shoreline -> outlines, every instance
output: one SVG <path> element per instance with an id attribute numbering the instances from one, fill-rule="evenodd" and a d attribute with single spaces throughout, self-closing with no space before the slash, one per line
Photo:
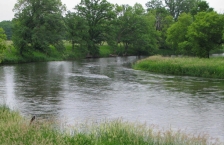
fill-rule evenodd
<path id="1" fill-rule="evenodd" d="M 119 144 L 133 144 L 138 145 L 159 144 L 163 145 L 167 144 L 180 145 L 190 144 L 194 145 L 200 144 L 205 145 L 211 143 L 208 136 L 202 134 L 198 136 L 199 135 L 192 135 L 184 133 L 181 131 L 175 131 L 171 130 L 165 131 L 156 131 L 151 127 L 147 127 L 146 125 L 142 124 L 128 122 L 121 120 L 107 121 L 97 124 L 89 123 L 91 124 L 84 123 L 79 126 L 68 127 L 73 130 L 73 134 L 72 132 L 67 130 L 61 132 L 54 127 L 56 123 L 55 121 L 47 122 L 39 122 L 38 119 L 33 121 L 29 126 L 30 120 L 21 116 L 19 112 L 12 111 L 5 106 L 0 106 L 0 114 L 1 118 L 0 127 L 2 134 L 0 137 L 0 144 L 61 144 L 74 144 L 81 145 L 85 144 L 92 145 L 96 144 L 99 145 L 112 144 L 110 145 Z M 80 131 L 79 127 L 83 128 Z M 219 143 L 217 140 L 215 143 Z M 63 127 L 66 128 L 66 126 Z"/>

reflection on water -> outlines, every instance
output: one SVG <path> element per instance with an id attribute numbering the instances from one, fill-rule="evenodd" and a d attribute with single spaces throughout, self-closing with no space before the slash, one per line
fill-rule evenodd
<path id="1" fill-rule="evenodd" d="M 98 120 L 122 118 L 129 121 L 137 121 L 150 124 L 155 124 L 166 129 L 170 128 L 186 130 L 192 133 L 208 133 L 213 137 L 217 137 L 224 141 L 224 80 L 214 79 L 208 79 L 193 77 L 174 76 L 155 74 L 142 71 L 137 71 L 130 68 L 131 64 L 136 61 L 136 57 L 116 57 L 112 58 L 91 59 L 80 61 L 67 61 L 53 62 L 33 63 L 4 66 L 0 66 L 0 104 L 6 103 L 11 108 L 20 110 L 23 115 L 30 116 L 34 114 L 40 117 L 52 115 L 60 119 L 66 119 L 70 124 L 77 120 L 82 121 L 90 119 Z"/>

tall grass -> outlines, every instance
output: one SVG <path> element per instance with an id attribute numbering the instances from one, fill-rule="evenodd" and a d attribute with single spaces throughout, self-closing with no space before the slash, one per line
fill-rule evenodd
<path id="1" fill-rule="evenodd" d="M 204 145 L 208 143 L 208 140 L 206 136 L 195 136 L 185 134 L 181 132 L 175 132 L 171 130 L 163 132 L 159 132 L 153 131 L 153 129 L 141 124 L 122 121 L 123 120 L 107 121 L 97 124 L 95 123 L 91 123 L 79 124 L 73 127 L 74 128 L 69 127 L 72 132 L 64 130 L 65 131 L 59 130 L 53 127 L 56 122 L 41 122 L 37 120 L 33 124 L 29 125 L 29 120 L 21 117 L 18 112 L 10 111 L 6 106 L 0 106 L 0 144 L 38 144 L 51 145 L 49 144 L 62 145 L 121 145 Z"/>
<path id="2" fill-rule="evenodd" d="M 214 78 L 219 78 L 223 79 L 224 77 L 224 58 L 218 57 L 220 58 L 212 58 L 208 59 L 206 58 L 186 57 L 168 57 L 156 56 L 152 56 L 145 59 L 139 61 L 133 65 L 133 68 L 136 69 L 154 72 L 159 73 L 169 74 L 178 75 L 184 75 L 201 77 Z"/>

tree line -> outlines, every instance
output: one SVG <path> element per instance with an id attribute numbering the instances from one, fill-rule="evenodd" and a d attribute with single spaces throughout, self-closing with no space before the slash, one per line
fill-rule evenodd
<path id="1" fill-rule="evenodd" d="M 151 55 L 156 53 L 158 49 L 163 50 L 173 50 L 178 54 L 182 54 L 191 56 L 208 57 L 211 50 L 221 48 L 224 38 L 224 18 L 223 14 L 219 14 L 212 9 L 206 1 L 198 0 L 151 0 L 146 3 L 146 10 L 142 5 L 137 3 L 133 6 L 127 5 L 110 4 L 107 0 L 82 0 L 79 4 L 74 7 L 74 12 L 66 11 L 66 6 L 62 4 L 61 0 L 18 0 L 13 9 L 15 16 L 12 21 L 4 21 L 0 23 L 0 27 L 4 29 L 8 38 L 2 37 L 0 40 L 12 39 L 14 47 L 18 50 L 20 56 L 25 56 L 28 52 L 37 51 L 50 55 L 52 46 L 56 48 L 62 54 L 64 50 L 63 40 L 70 40 L 73 50 L 78 49 L 84 52 L 88 56 L 95 57 L 99 56 L 99 49 L 100 45 L 105 44 L 109 45 L 113 54 L 118 54 L 118 49 L 122 47 L 124 50 L 122 55 L 127 55 L 128 51 L 136 55 Z M 2 31 L 0 28 L 0 38 Z M 12 32 L 10 30 L 11 26 Z"/>

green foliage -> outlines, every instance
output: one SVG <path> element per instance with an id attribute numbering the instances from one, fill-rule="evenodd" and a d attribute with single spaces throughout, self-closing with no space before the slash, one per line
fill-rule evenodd
<path id="1" fill-rule="evenodd" d="M 191 15 L 189 14 L 184 13 L 179 16 L 178 21 L 169 27 L 167 31 L 167 37 L 166 41 L 167 43 L 170 47 L 178 52 L 181 52 L 183 54 L 188 54 L 188 56 L 191 50 L 191 47 L 186 47 L 188 46 L 185 41 L 187 40 L 186 35 L 187 35 L 188 27 L 192 24 L 193 20 Z"/>
<path id="2" fill-rule="evenodd" d="M 107 45 L 102 45 L 102 47 L 101 45 L 99 49 L 100 51 L 100 57 L 108 57 L 112 54 L 111 49 L 111 47 Z"/>
<path id="3" fill-rule="evenodd" d="M 4 31 L 0 26 L 0 64 L 3 58 L 2 52 L 3 54 L 3 52 L 6 48 L 6 36 Z"/>
<path id="4" fill-rule="evenodd" d="M 110 41 L 108 41 L 108 44 L 112 46 L 114 48 L 118 47 L 118 43 L 119 45 L 121 42 L 124 47 L 124 51 L 123 55 L 127 55 L 129 51 L 133 53 L 131 54 L 140 55 L 148 55 L 152 53 L 157 47 L 157 39 L 156 39 L 158 34 L 154 28 L 154 26 L 155 20 L 152 15 L 149 14 L 145 14 L 145 10 L 143 9 L 142 5 L 138 4 L 136 4 L 132 7 L 127 5 L 118 6 L 117 4 L 116 9 L 115 9 L 118 16 L 118 18 L 114 19 L 112 22 L 113 26 L 111 28 L 112 31 L 107 35 L 110 35 Z M 115 51 L 117 49 L 114 49 L 114 54 L 119 53 Z"/>
<path id="5" fill-rule="evenodd" d="M 45 122 L 38 120 L 38 117 L 30 126 L 28 118 L 22 118 L 19 113 L 14 111 L 10 111 L 7 107 L 1 105 L 0 110 L 0 127 L 1 133 L 0 140 L 0 144 L 42 144 L 46 145 L 50 144 L 59 145 L 126 145 L 130 144 L 139 145 L 152 145 L 157 144 L 162 145 L 166 145 L 170 144 L 175 145 L 184 145 L 188 144 L 195 145 L 202 144 L 200 145 L 205 145 L 209 143 L 208 139 L 204 136 L 193 137 L 182 132 L 178 131 L 176 132 L 171 130 L 158 132 L 148 127 L 148 126 L 136 123 L 125 122 L 121 120 L 107 121 L 96 124 L 92 122 L 84 124 L 77 124 L 75 127 L 69 126 L 68 131 L 66 125 L 60 132 L 54 127 L 56 122 L 45 121 Z M 72 131 L 73 134 L 67 133 Z"/>
<path id="6" fill-rule="evenodd" d="M 176 75 L 180 75 L 195 76 L 200 77 L 215 78 L 219 78 L 223 79 L 224 77 L 224 58 L 212 58 L 208 59 L 204 58 L 199 58 L 187 57 L 181 58 L 177 57 L 175 58 L 169 57 L 153 56 L 146 59 L 138 61 L 133 67 L 136 69 L 149 71 L 159 73 L 169 74 Z"/>
<path id="7" fill-rule="evenodd" d="M 173 22 L 173 18 L 169 13 L 169 12 L 163 4 L 164 3 L 160 0 L 152 0 L 147 3 L 146 4 L 148 13 L 151 13 L 155 18 L 155 28 L 157 31 L 159 35 L 157 36 L 158 46 L 161 49 L 165 49 L 169 48 L 166 43 L 166 41 L 165 41 L 167 36 L 166 32 L 167 30 Z"/>
<path id="8" fill-rule="evenodd" d="M 87 23 L 88 31 L 83 32 L 83 33 L 87 33 L 86 37 L 83 39 L 87 45 L 88 51 L 88 55 L 92 56 L 94 57 L 99 56 L 99 46 L 98 46 L 101 42 L 105 41 L 105 37 L 107 26 L 107 22 L 115 17 L 115 15 L 113 11 L 113 5 L 108 2 L 105 0 L 81 0 L 80 4 L 75 7 L 75 10 L 77 10 L 77 15 L 81 17 L 87 21 Z"/>
<path id="9" fill-rule="evenodd" d="M 0 22 L 0 28 L 1 26 L 4 30 L 7 37 L 7 40 L 11 40 L 12 34 L 12 21 L 4 21 Z"/>
<path id="10" fill-rule="evenodd" d="M 158 42 L 158 47 L 162 49 L 168 49 L 170 48 L 168 44 L 166 42 L 167 36 L 167 32 L 168 28 L 170 28 L 174 22 L 172 16 L 168 15 L 166 15 L 166 16 L 159 20 L 161 20 L 160 28 L 162 29 L 158 30 L 159 35 Z"/>
<path id="11" fill-rule="evenodd" d="M 38 50 L 24 53 L 24 56 L 19 55 L 19 51 L 12 45 L 9 44 L 2 54 L 2 63 L 6 64 L 9 63 L 13 63 L 32 62 L 48 61 L 63 60 L 75 60 L 85 58 L 85 54 L 86 54 L 85 50 L 83 49 L 78 48 L 74 50 L 72 48 L 72 44 L 66 41 L 64 41 L 64 44 L 63 44 L 65 48 L 64 52 L 62 53 L 55 48 L 54 46 L 50 45 L 49 48 L 50 55 L 47 54 L 39 51 Z"/>
<path id="12" fill-rule="evenodd" d="M 4 29 L 0 27 L 0 39 L 1 41 L 5 41 L 6 39 L 6 35 Z"/>
<path id="13" fill-rule="evenodd" d="M 166 4 L 170 13 L 173 17 L 176 22 L 178 18 L 181 13 L 186 13 L 190 12 L 192 8 L 194 8 L 197 4 L 198 0 L 165 0 L 165 4 Z"/>
<path id="14" fill-rule="evenodd" d="M 13 47 L 12 45 L 8 45 L 8 47 L 3 51 L 2 56 L 3 56 L 2 59 L 2 63 L 15 63 L 24 62 L 24 59 L 18 54 L 18 50 Z"/>
<path id="15" fill-rule="evenodd" d="M 194 16 L 199 12 L 209 12 L 213 11 L 213 8 L 210 8 L 208 3 L 205 1 L 200 1 L 198 2 L 197 2 L 196 6 L 193 8 L 192 9 L 190 12 L 192 16 Z"/>
<path id="16" fill-rule="evenodd" d="M 164 52 L 157 50 L 158 48 L 166 52 L 175 50 L 177 54 L 191 55 L 203 57 L 208 57 L 209 52 L 221 46 L 224 40 L 223 25 L 223 16 L 211 12 L 213 9 L 209 7 L 208 3 L 200 0 L 151 0 L 146 4 L 147 8 L 147 13 L 142 5 L 137 3 L 133 6 L 125 5 L 114 5 L 105 0 L 81 0 L 80 4 L 75 6 L 75 12 L 69 12 L 63 17 L 65 7 L 60 0 L 18 0 L 14 7 L 15 17 L 12 22 L 9 21 L 0 23 L 5 25 L 8 23 L 7 32 L 13 24 L 13 28 L 14 32 L 13 37 L 13 48 L 9 48 L 0 55 L 4 62 L 18 62 L 56 60 L 84 58 L 85 57 L 114 56 L 118 55 L 122 56 L 127 55 L 151 55 Z M 68 40 L 70 43 L 66 43 L 66 48 L 62 39 Z M 105 42 L 110 46 L 101 46 Z M 16 49 L 12 54 L 9 53 L 14 49 Z M 219 38 L 222 32 L 222 39 Z M 191 16 L 188 12 L 191 12 Z M 204 14 L 199 13 L 204 12 Z"/>
<path id="17" fill-rule="evenodd" d="M 68 60 L 73 60 L 82 59 L 86 57 L 87 49 L 86 49 L 82 47 L 76 47 L 74 50 L 72 44 L 66 41 L 64 41 L 65 50 L 64 54 L 63 59 Z"/>
<path id="18" fill-rule="evenodd" d="M 14 27 L 13 40 L 15 46 L 19 51 L 20 55 L 26 56 L 24 54 L 30 51 L 38 51 L 43 52 L 49 54 L 49 46 L 52 45 L 62 52 L 63 48 L 62 41 L 64 30 L 64 25 L 62 17 L 62 13 L 63 13 L 66 7 L 62 4 L 60 0 L 18 0 L 14 7 L 15 17 L 13 20 Z"/>
<path id="19" fill-rule="evenodd" d="M 65 23 L 67 32 L 67 39 L 72 42 L 72 46 L 73 52 L 76 46 L 77 50 L 79 48 L 83 48 L 87 47 L 87 43 L 89 36 L 89 34 L 87 33 L 89 29 L 87 23 L 87 21 L 82 17 L 75 13 L 68 12 L 66 15 L 65 19 Z"/>
<path id="20" fill-rule="evenodd" d="M 189 41 L 192 45 L 190 46 L 193 46 L 192 50 L 196 55 L 200 57 L 204 57 L 209 58 L 209 55 L 210 51 L 219 47 L 222 45 L 223 39 L 224 25 L 223 27 L 224 18 L 222 15 L 218 14 L 215 12 L 200 12 L 195 16 L 195 20 L 189 27 L 187 35 Z"/>

